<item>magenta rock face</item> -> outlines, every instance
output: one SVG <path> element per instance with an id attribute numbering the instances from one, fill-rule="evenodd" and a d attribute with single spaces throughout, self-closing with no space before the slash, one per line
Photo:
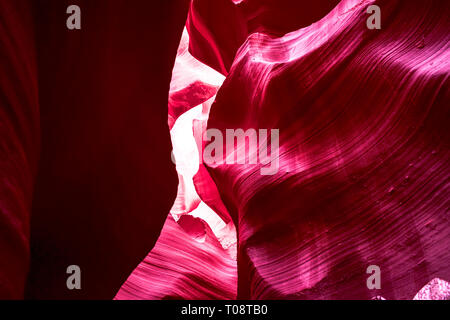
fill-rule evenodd
<path id="1" fill-rule="evenodd" d="M 178 46 L 188 13 L 189 0 L 153 1 L 99 0 L 62 1 L 58 0 L 0 0 L 0 298 L 61 299 L 112 299 L 126 279 L 157 241 L 177 191 L 177 175 L 170 158 L 171 144 L 167 118 L 168 92 Z M 81 7 L 82 30 L 70 30 L 66 27 L 67 9 L 71 3 Z M 66 271 L 71 264 L 81 267 L 81 290 L 68 290 Z"/>
<path id="2" fill-rule="evenodd" d="M 168 0 L 160 1 L 138 0 L 76 0 L 82 11 L 82 30 L 68 30 L 65 25 L 67 1 L 0 0 L 0 299 L 237 299 L 248 300 L 275 299 L 450 300 L 450 19 L 449 0 Z M 82 273 L 82 291 L 67 285 L 67 266 L 78 266 Z M 368 23 L 380 7 L 380 23 Z"/>
<path id="3" fill-rule="evenodd" d="M 182 218 L 176 222 L 169 216 L 157 243 L 152 251 L 133 273 L 117 295 L 115 299 L 234 299 L 236 295 L 237 282 L 236 261 L 221 245 L 212 231 L 202 220 L 194 218 Z"/>
<path id="4" fill-rule="evenodd" d="M 450 237 L 448 180 L 450 159 L 448 123 L 449 119 L 450 25 L 450 7 L 446 1 L 344 1 L 319 5 L 301 19 L 294 19 L 290 11 L 295 7 L 293 1 L 194 1 L 186 24 L 190 35 L 189 60 L 183 48 L 179 51 L 171 87 L 185 88 L 184 106 L 169 104 L 169 119 L 179 180 L 179 194 L 156 246 L 123 286 L 116 298 L 323 299 L 448 299 L 448 280 L 450 276 Z M 204 148 L 201 137 L 207 129 L 225 130 L 238 129 L 280 129 L 279 164 L 275 175 L 260 175 L 261 164 L 227 164 L 209 165 L 201 162 Z M 382 8 L 382 29 L 373 31 L 366 27 L 367 9 L 372 4 Z M 375 290 L 367 285 L 370 265 L 380 266 L 382 287 Z M 219 74 L 214 75 L 202 62 L 226 76 L 222 86 Z M 178 92 L 171 91 L 170 97 L 181 96 Z M 179 48 L 185 47 L 185 35 Z"/>
<path id="5" fill-rule="evenodd" d="M 171 128 L 173 151 L 173 157 L 179 177 L 178 195 L 165 223 L 160 237 L 154 248 L 128 279 L 117 294 L 116 299 L 235 299 L 237 294 L 236 230 L 232 221 L 220 198 L 219 194 L 200 160 L 201 138 L 205 130 L 210 108 L 218 89 L 224 80 L 224 76 L 203 64 L 190 55 L 187 49 L 189 37 L 185 30 L 180 44 L 173 73 L 169 97 L 169 124 Z"/>
<path id="6" fill-rule="evenodd" d="M 309 1 L 287 0 L 218 0 L 211 1 L 207 0 L 193 0 L 187 24 L 188 29 L 191 36 L 190 50 L 198 59 L 222 73 L 227 74 L 232 64 L 237 51 L 249 34 L 256 32 L 263 32 L 277 36 L 305 27 L 325 16 L 339 1 L 333 0 L 321 0 Z"/>
<path id="7" fill-rule="evenodd" d="M 39 134 L 39 122 L 37 68 L 34 40 L 32 36 L 33 26 L 29 3 L 21 1 L 13 2 L 0 0 L 0 89 L 0 155 L 0 299 L 17 299 L 23 296 L 29 261 L 30 219 L 31 203 L 34 177 L 36 173 L 40 139 Z"/>

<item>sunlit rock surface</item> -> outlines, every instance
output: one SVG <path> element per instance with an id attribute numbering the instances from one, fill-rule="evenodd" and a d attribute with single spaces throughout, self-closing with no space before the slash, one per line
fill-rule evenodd
<path id="1" fill-rule="evenodd" d="M 177 197 L 164 225 L 161 236 L 153 249 L 128 279 L 117 295 L 115 299 L 236 299 L 237 293 L 236 231 L 229 215 L 225 208 L 211 179 L 201 163 L 201 138 L 204 133 L 211 105 L 220 86 L 224 80 L 223 76 L 192 57 L 186 49 L 190 38 L 185 31 L 180 44 L 172 77 L 169 102 L 169 119 L 173 149 L 173 160 L 176 165 L 179 181 Z M 205 190 L 205 197 L 200 196 L 194 183 L 194 179 L 201 166 L 203 174 L 199 179 L 199 190 Z"/>
<path id="2" fill-rule="evenodd" d="M 432 279 L 450 279 L 448 183 L 450 158 L 448 122 L 449 116 L 449 4 L 445 1 L 341 1 L 336 7 L 325 5 L 313 15 L 316 22 L 305 20 L 290 25 L 291 7 L 266 0 L 259 9 L 255 1 L 193 1 L 187 25 L 192 56 L 227 77 L 217 93 L 199 76 L 181 80 L 185 87 L 201 82 L 202 95 L 175 112 L 169 108 L 175 154 L 177 140 L 191 129 L 187 120 L 186 129 L 178 132 L 175 128 L 184 116 L 192 120 L 192 137 L 198 140 L 194 127 L 207 123 L 207 128 L 224 129 L 280 129 L 279 169 L 273 176 L 260 175 L 260 165 L 229 165 L 207 166 L 200 163 L 197 170 L 197 156 L 184 157 L 185 166 L 193 166 L 188 175 L 177 163 L 180 185 L 176 205 L 155 248 L 124 284 L 116 298 L 159 298 L 236 297 L 246 299 L 371 299 L 377 296 L 387 299 L 411 299 Z M 366 8 L 373 4 L 382 7 L 382 30 L 368 30 Z M 377 264 L 381 270 L 381 290 L 370 290 L 366 285 L 366 268 Z M 233 253 L 224 246 L 223 239 L 233 239 L 234 232 L 237 240 L 236 272 L 232 270 Z M 216 275 L 226 275 L 221 286 L 211 272 L 205 272 L 206 253 L 216 258 L 209 262 Z M 251 12 L 265 12 L 275 6 L 273 15 L 255 14 L 253 19 L 247 18 L 242 8 L 256 6 Z M 437 293 L 418 294 L 431 298 L 445 296 L 446 286 L 437 286 Z M 202 204 L 207 205 L 209 213 L 200 218 L 193 213 Z M 181 266 L 173 257 L 177 252 L 191 263 Z M 191 280 L 203 274 L 203 287 Z M 179 87 L 179 76 L 172 79 L 173 87 Z M 182 281 L 174 282 L 171 278 L 174 271 Z M 209 18 L 205 12 L 218 14 L 217 18 Z M 281 16 L 279 25 L 269 22 Z M 167 229 L 172 231 L 173 239 L 169 239 Z"/>
<path id="3" fill-rule="evenodd" d="M 450 284 L 442 279 L 436 278 L 431 281 L 418 292 L 414 298 L 414 300 L 450 300 Z"/>

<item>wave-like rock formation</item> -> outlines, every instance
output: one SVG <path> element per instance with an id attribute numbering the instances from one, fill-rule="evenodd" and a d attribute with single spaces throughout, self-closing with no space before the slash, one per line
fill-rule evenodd
<path id="1" fill-rule="evenodd" d="M 300 299 L 370 299 L 378 296 L 388 299 L 412 299 L 432 279 L 450 279 L 449 170 L 450 159 L 448 122 L 449 118 L 450 26 L 450 7 L 446 1 L 377 1 L 343 0 L 336 6 L 319 2 L 316 10 L 297 19 L 292 10 L 300 10 L 302 1 L 209 1 L 193 0 L 187 24 L 190 38 L 189 51 L 193 57 L 227 77 L 217 93 L 205 82 L 197 77 L 181 80 L 183 89 L 195 83 L 199 86 L 190 103 L 168 113 L 173 117 L 172 140 L 183 139 L 199 139 L 196 133 L 205 131 L 204 124 L 210 129 L 268 129 L 280 129 L 279 168 L 275 175 L 260 175 L 261 165 L 209 164 L 193 162 L 188 179 L 181 179 L 177 210 L 170 215 L 157 245 L 124 285 L 116 298 L 187 298 Z M 382 29 L 370 31 L 366 25 L 369 5 L 380 6 L 382 14 Z M 366 269 L 371 265 L 378 265 L 381 271 L 381 290 L 368 289 Z M 236 271 L 220 239 L 233 239 L 232 232 L 236 232 Z M 203 216 L 193 214 L 200 204 L 209 208 Z M 185 118 L 187 129 L 176 132 L 177 122 Z M 433 290 L 418 297 L 427 299 L 437 296 Z M 198 157 L 184 156 L 184 164 Z M 176 70 L 172 83 L 182 78 Z M 447 286 L 430 285 L 443 292 Z M 187 174 L 178 168 L 181 178 Z"/>
<path id="2" fill-rule="evenodd" d="M 249 34 L 256 32 L 263 32 L 270 35 L 279 36 L 309 25 L 326 15 L 339 1 L 335 0 L 321 0 L 309 1 L 287 0 L 219 0 L 212 1 L 206 0 L 192 0 L 191 8 L 186 25 L 191 37 L 190 50 L 195 57 L 223 74 L 227 74 L 232 64 L 237 51 Z"/>
<path id="3" fill-rule="evenodd" d="M 0 0 L 0 298 L 33 298 L 198 299 L 449 299 L 450 259 L 449 185 L 450 157 L 448 124 L 450 117 L 450 6 L 447 0 L 312 0 L 176 0 L 170 1 L 78 0 L 82 13 L 82 30 L 65 29 L 65 1 Z M 227 129 L 279 130 L 279 148 L 273 154 L 277 169 L 268 175 L 262 174 L 265 162 L 238 164 L 205 161 L 208 129 L 225 134 Z M 68 265 L 81 266 L 83 291 L 66 290 Z M 381 9 L 381 30 L 367 28 L 368 8 L 374 4 Z M 380 268 L 380 289 L 369 288 L 367 268 L 374 265 Z M 254 152 L 242 141 L 235 147 Z"/>
<path id="4" fill-rule="evenodd" d="M 418 292 L 414 298 L 414 300 L 450 300 L 450 283 L 438 278 L 436 278 L 431 281 Z"/>

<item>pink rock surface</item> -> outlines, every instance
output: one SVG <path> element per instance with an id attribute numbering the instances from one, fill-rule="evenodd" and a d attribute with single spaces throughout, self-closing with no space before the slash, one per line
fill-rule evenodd
<path id="1" fill-rule="evenodd" d="M 217 91 L 224 79 L 222 75 L 192 57 L 187 50 L 189 36 L 185 30 L 181 40 L 172 77 L 169 102 L 169 119 L 173 149 L 173 160 L 176 165 L 179 181 L 177 197 L 167 219 L 157 243 L 153 249 L 128 279 L 114 299 L 236 299 L 237 293 L 236 231 L 230 217 L 221 200 L 214 184 L 201 163 L 200 142 L 206 128 L 206 123 L 211 105 Z M 199 167 L 204 174 L 198 177 Z M 204 191 L 202 198 L 197 190 Z M 194 184 L 194 180 L 198 181 L 198 187 Z"/>
<path id="2" fill-rule="evenodd" d="M 447 128 L 449 92 L 449 23 L 444 12 L 449 12 L 449 6 L 441 2 L 410 1 L 406 7 L 402 1 L 342 1 L 337 8 L 317 23 L 281 37 L 274 37 L 259 33 L 252 34 L 240 48 L 224 84 L 219 91 L 208 121 L 208 128 L 280 128 L 280 171 L 269 178 L 257 174 L 258 166 L 225 165 L 208 169 L 237 225 L 238 235 L 239 297 L 256 299 L 275 298 L 312 299 L 369 299 L 374 294 L 365 286 L 366 268 L 372 264 L 380 265 L 384 283 L 379 293 L 387 299 L 410 299 L 425 283 L 438 276 L 448 280 L 450 275 L 448 242 L 450 231 L 448 219 L 449 137 Z M 383 8 L 382 30 L 369 30 L 365 27 L 367 6 L 374 3 Z M 426 45 L 420 49 L 416 44 L 424 37 Z"/>
<path id="3" fill-rule="evenodd" d="M 414 298 L 414 300 L 450 300 L 450 284 L 442 279 L 436 278 L 431 281 L 418 292 Z"/>
<path id="4" fill-rule="evenodd" d="M 256 32 L 262 32 L 277 36 L 305 27 L 325 16 L 340 1 L 336 0 L 321 0 L 309 1 L 287 0 L 193 0 L 187 23 L 187 27 L 191 37 L 190 50 L 196 58 L 222 73 L 227 74 L 232 64 L 237 51 L 249 34 Z"/>
<path id="5" fill-rule="evenodd" d="M 450 158 L 448 125 L 449 113 L 449 4 L 444 1 L 368 1 L 344 0 L 335 7 L 329 3 L 305 18 L 290 20 L 293 2 L 243 1 L 194 1 L 187 24 L 190 35 L 190 51 L 194 57 L 227 76 L 212 104 L 192 105 L 182 110 L 197 108 L 197 116 L 191 115 L 192 127 L 207 122 L 207 129 L 280 129 L 279 171 L 273 176 L 259 174 L 261 165 L 207 165 L 196 162 L 188 179 L 180 179 L 180 185 L 193 181 L 195 188 L 187 198 L 185 189 L 178 193 L 183 201 L 199 197 L 208 208 L 209 213 L 186 223 L 180 217 L 177 227 L 170 215 L 163 230 L 170 230 L 174 238 L 170 246 L 162 247 L 169 239 L 166 231 L 155 248 L 125 284 L 116 298 L 158 298 L 235 297 L 233 287 L 237 276 L 237 297 L 245 299 L 369 299 L 378 296 L 388 299 L 410 299 L 433 278 L 450 279 L 448 183 Z M 212 251 L 203 246 L 198 253 L 190 249 L 201 240 L 211 244 L 209 237 L 220 239 L 219 232 L 211 232 L 214 219 L 231 227 L 227 214 L 235 225 L 237 244 L 237 271 L 232 271 L 230 258 L 215 246 L 215 260 L 208 263 L 219 274 L 227 274 L 229 280 L 221 284 L 204 269 L 205 255 Z M 368 30 L 366 8 L 373 4 L 382 7 L 382 30 Z M 381 290 L 370 290 L 366 285 L 366 268 L 377 264 L 381 270 Z M 193 260 L 187 265 L 179 266 L 179 261 L 168 259 L 181 250 Z M 180 206 L 181 217 L 192 216 L 196 206 Z M 442 295 L 441 285 L 438 293 L 418 294 L 431 298 Z M 191 282 L 204 272 L 203 285 Z M 174 271 L 184 284 L 171 281 Z M 155 280 L 155 288 L 149 279 L 156 279 L 158 274 L 166 280 Z M 232 239 L 233 228 L 229 227 L 227 239 Z M 172 141 L 180 136 L 172 131 Z M 196 83 L 193 77 L 184 83 Z"/>
<path id="6" fill-rule="evenodd" d="M 114 299 L 148 299 L 152 300 L 167 299 L 234 299 L 236 295 L 237 284 L 236 261 L 221 245 L 209 227 L 200 219 L 186 216 L 177 222 L 169 215 L 159 240 L 151 252 L 132 274 Z"/>

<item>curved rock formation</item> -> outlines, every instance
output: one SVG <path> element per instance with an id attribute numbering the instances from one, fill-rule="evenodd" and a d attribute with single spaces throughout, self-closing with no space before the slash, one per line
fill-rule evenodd
<path id="1" fill-rule="evenodd" d="M 182 0 L 172 1 L 78 0 L 83 10 L 82 30 L 69 32 L 64 26 L 66 4 L 62 1 L 0 0 L 0 298 L 17 298 L 26 297 L 61 299 L 79 298 L 158 299 L 449 299 L 450 259 L 449 241 L 450 97 L 450 6 L 446 0 L 344 0 L 340 1 L 258 0 Z M 259 142 L 278 142 L 270 152 L 276 165 L 270 174 L 263 174 L 266 158 L 243 139 L 231 146 L 260 160 L 241 164 L 225 153 L 214 153 L 215 163 L 210 161 L 210 129 L 224 137 L 230 129 L 260 132 Z M 69 291 L 65 286 L 67 266 L 75 264 L 82 268 L 82 291 Z M 381 7 L 381 30 L 367 28 L 368 6 Z M 368 279 L 373 265 L 380 267 L 380 288 L 372 289 Z M 264 137 L 265 130 L 275 130 L 279 135 Z M 179 190 L 175 199 L 177 173 Z"/>
<path id="2" fill-rule="evenodd" d="M 208 127 L 223 130 L 230 128 L 278 128 L 280 132 L 280 169 L 274 176 L 260 176 L 258 166 L 221 165 L 207 168 L 237 225 L 238 237 L 239 297 L 255 299 L 285 298 L 290 299 L 364 299 L 379 294 L 388 299 L 411 299 L 427 282 L 436 277 L 450 278 L 448 241 L 450 233 L 450 225 L 448 220 L 449 136 L 447 125 L 449 113 L 449 5 L 442 1 L 414 1 L 406 3 L 399 1 L 344 1 L 323 19 L 307 27 L 278 38 L 257 32 L 249 36 L 238 52 L 225 82 L 218 93 L 209 118 Z M 381 266 L 383 288 L 374 292 L 366 287 L 366 268 L 373 264 Z M 382 8 L 382 30 L 369 30 L 366 26 L 366 8 L 373 3 Z"/>
<path id="3" fill-rule="evenodd" d="M 28 299 L 112 298 L 126 278 L 157 240 L 176 193 L 176 173 L 170 159 L 170 137 L 167 122 L 168 90 L 177 48 L 186 19 L 189 0 L 150 2 L 143 0 L 132 1 L 82 0 L 77 2 L 82 11 L 82 29 L 70 32 L 65 26 L 67 3 L 62 1 L 0 0 L 0 135 L 0 298 L 24 298 L 24 290 Z M 82 291 L 68 290 L 66 286 L 66 268 L 74 264 L 80 266 L 82 273 Z M 181 97 L 171 97 L 182 109 Z"/>
<path id="4" fill-rule="evenodd" d="M 180 192 L 182 217 L 189 217 L 200 202 L 206 204 L 226 223 L 228 215 L 235 224 L 237 234 L 238 298 L 253 299 L 411 299 L 433 278 L 450 279 L 448 183 L 450 156 L 447 124 L 449 117 L 449 5 L 444 1 L 367 1 L 345 0 L 332 10 L 334 4 L 321 5 L 309 15 L 296 16 L 292 9 L 306 4 L 300 1 L 209 1 L 193 0 L 187 25 L 191 37 L 189 50 L 194 57 L 227 76 L 212 105 L 206 129 L 201 126 L 208 105 L 198 106 L 197 112 L 202 134 L 208 129 L 219 129 L 224 136 L 227 129 L 280 129 L 279 168 L 274 175 L 260 175 L 261 164 L 200 164 L 194 177 L 195 193 Z M 213 250 L 216 257 L 209 265 L 220 274 L 229 274 L 231 282 L 221 285 L 204 267 L 212 250 L 203 246 L 197 253 L 190 248 L 200 240 L 210 244 L 210 232 L 203 217 L 200 221 L 190 217 L 186 223 L 180 218 L 177 227 L 170 216 L 165 227 L 173 233 L 173 240 L 168 247 L 169 232 L 163 232 L 160 242 L 123 287 L 116 298 L 184 298 L 233 297 L 231 269 L 224 265 L 223 255 Z M 370 30 L 366 27 L 367 7 L 377 4 L 382 10 L 382 30 Z M 377 264 L 381 271 L 381 289 L 373 290 L 367 287 L 367 267 Z M 439 293 L 419 294 L 420 298 L 446 297 L 446 286 L 435 285 Z M 177 253 L 192 261 L 186 265 L 167 259 Z M 199 123 L 192 120 L 193 134 L 202 150 L 205 145 L 194 130 Z M 183 160 L 197 170 L 196 160 L 187 156 Z M 203 200 L 189 206 L 185 200 L 198 196 Z M 172 130 L 172 141 L 178 140 L 183 133 Z M 191 282 L 203 273 L 201 289 L 198 282 Z M 175 283 L 165 273 L 179 275 Z M 190 121 L 183 132 L 187 134 L 191 127 Z M 166 280 L 154 280 L 158 274 Z M 188 116 L 192 109 L 177 119 Z"/>

